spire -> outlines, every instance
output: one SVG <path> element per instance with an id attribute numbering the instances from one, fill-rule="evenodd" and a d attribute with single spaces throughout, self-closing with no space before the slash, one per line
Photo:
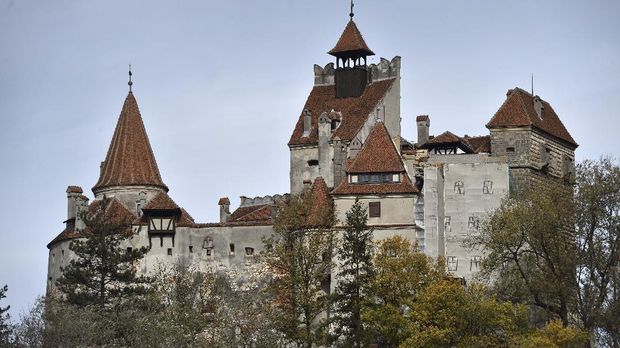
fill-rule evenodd
<path id="1" fill-rule="evenodd" d="M 168 191 L 167 187 L 162 181 L 154 155 L 145 129 L 135 97 L 130 90 L 126 98 L 105 160 L 102 164 L 99 180 L 92 189 L 95 194 L 105 188 L 122 186 L 153 186 Z M 131 89 L 131 79 L 129 85 Z"/>
<path id="2" fill-rule="evenodd" d="M 350 12 L 351 19 L 347 24 L 343 32 L 334 48 L 328 52 L 330 55 L 341 58 L 356 58 L 374 55 L 374 51 L 370 50 L 363 38 L 361 33 L 353 20 L 353 12 Z"/>

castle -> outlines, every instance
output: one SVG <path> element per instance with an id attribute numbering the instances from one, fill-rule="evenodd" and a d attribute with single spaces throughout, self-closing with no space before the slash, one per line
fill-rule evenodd
<path id="1" fill-rule="evenodd" d="M 314 67 L 314 85 L 299 115 L 288 144 L 290 151 L 290 195 L 311 189 L 318 202 L 333 202 L 338 220 L 344 222 L 346 213 L 357 198 L 368 210 L 368 226 L 374 227 L 375 240 L 398 234 L 416 243 L 420 249 L 432 257 L 444 256 L 449 271 L 457 277 L 470 279 L 480 267 L 482 252 L 463 248 L 463 240 L 478 229 L 480 219 L 496 208 L 507 195 L 524 190 L 534 182 L 571 180 L 574 170 L 574 151 L 578 146 L 548 102 L 519 88 L 508 89 L 505 101 L 486 125 L 490 134 L 481 136 L 458 136 L 448 130 L 432 137 L 429 115 L 417 116 L 417 140 L 409 141 L 401 137 L 400 92 L 401 58 L 381 59 L 378 64 L 367 65 L 367 58 L 375 53 L 368 47 L 352 16 L 335 46 L 329 53 L 336 62 Z M 140 267 L 142 273 L 152 272 L 160 263 L 171 264 L 182 258 L 201 268 L 247 266 L 263 249 L 263 238 L 271 235 L 277 205 L 288 200 L 288 194 L 252 198 L 242 197 L 239 207 L 231 212 L 229 198 L 219 198 L 220 221 L 215 223 L 198 223 L 172 199 L 159 171 L 130 82 L 130 90 L 124 102 L 105 160 L 101 163 L 99 179 L 92 189 L 94 196 L 92 203 L 79 186 L 67 187 L 68 211 L 64 230 L 48 244 L 48 291 L 61 275 L 61 270 L 74 256 L 68 247 L 72 240 L 83 237 L 84 223 L 81 218 L 83 212 L 96 208 L 104 197 L 112 199 L 109 208 L 113 216 L 131 221 L 136 234 L 126 247 L 151 247 Z"/>

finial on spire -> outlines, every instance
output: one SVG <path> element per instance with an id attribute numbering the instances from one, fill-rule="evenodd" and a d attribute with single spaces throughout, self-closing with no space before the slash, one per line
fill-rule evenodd
<path id="1" fill-rule="evenodd" d="M 349 15 L 351 19 L 352 20 L 353 20 L 354 14 L 354 10 L 353 12 L 354 5 L 353 0 L 351 0 L 350 7 L 351 11 L 350 9 L 350 13 Z"/>
<path id="2" fill-rule="evenodd" d="M 129 65 L 129 69 L 128 73 L 129 77 L 128 86 L 129 84 L 129 92 L 132 92 L 132 87 L 133 83 L 131 79 L 132 78 L 131 65 L 130 63 Z"/>

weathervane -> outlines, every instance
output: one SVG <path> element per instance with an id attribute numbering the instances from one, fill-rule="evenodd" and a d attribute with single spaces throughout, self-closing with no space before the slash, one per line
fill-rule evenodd
<path id="1" fill-rule="evenodd" d="M 351 8 L 349 16 L 350 16 L 351 20 L 353 20 L 354 14 L 353 10 L 354 6 L 353 0 L 351 0 L 350 8 Z"/>
<path id="2" fill-rule="evenodd" d="M 129 77 L 128 86 L 129 84 L 129 92 L 132 92 L 132 87 L 133 83 L 131 79 L 132 78 L 131 65 L 130 63 L 129 65 L 129 69 L 128 73 Z"/>

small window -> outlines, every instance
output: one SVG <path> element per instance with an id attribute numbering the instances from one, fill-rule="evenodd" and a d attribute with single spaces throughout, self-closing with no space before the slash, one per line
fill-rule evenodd
<path id="1" fill-rule="evenodd" d="M 213 240 L 210 238 L 206 238 L 203 243 L 203 249 L 212 249 L 213 247 Z"/>
<path id="2" fill-rule="evenodd" d="M 206 255 L 208 256 L 212 256 L 212 249 L 206 249 Z"/>
<path id="3" fill-rule="evenodd" d="M 64 253 L 64 249 L 61 250 L 61 255 L 64 256 L 65 252 Z"/>
<path id="4" fill-rule="evenodd" d="M 168 256 L 172 256 L 172 248 L 168 248 L 167 250 L 167 254 Z"/>
<path id="5" fill-rule="evenodd" d="M 507 153 L 514 153 L 515 151 L 515 147 L 507 147 L 506 150 Z"/>
<path id="6" fill-rule="evenodd" d="M 479 221 L 478 217 L 474 216 L 470 216 L 468 222 L 468 229 L 471 230 L 478 230 L 479 228 Z"/>
<path id="7" fill-rule="evenodd" d="M 315 159 L 313 159 L 308 161 L 307 162 L 308 166 L 317 166 L 319 165 L 319 161 Z"/>
<path id="8" fill-rule="evenodd" d="M 193 246 L 190 245 L 189 248 L 189 252 L 192 253 L 193 253 Z"/>
<path id="9" fill-rule="evenodd" d="M 473 256 L 470 262 L 470 271 L 476 271 L 480 269 L 481 261 L 481 257 L 479 256 Z"/>
<path id="10" fill-rule="evenodd" d="M 131 248 L 133 247 L 127 247 L 126 251 L 127 249 L 127 253 L 131 253 L 133 249 Z"/>
<path id="11" fill-rule="evenodd" d="M 230 256 L 234 256 L 235 254 L 235 247 L 234 243 L 230 243 L 229 246 L 229 254 Z"/>
<path id="12" fill-rule="evenodd" d="M 248 256 L 253 256 L 254 254 L 254 248 L 250 247 L 245 247 L 245 255 Z"/>
<path id="13" fill-rule="evenodd" d="M 449 256 L 448 255 L 447 260 L 448 271 L 457 271 L 458 267 L 458 258 L 455 256 Z"/>
<path id="14" fill-rule="evenodd" d="M 465 194 L 464 183 L 461 181 L 456 181 L 454 185 L 454 190 L 455 194 Z"/>
<path id="15" fill-rule="evenodd" d="M 138 217 L 141 217 L 142 216 L 141 203 L 139 202 L 137 203 L 136 204 L 136 211 L 138 215 Z"/>
<path id="16" fill-rule="evenodd" d="M 483 183 L 483 194 L 492 194 L 493 192 L 493 182 L 490 180 L 485 180 Z"/>
<path id="17" fill-rule="evenodd" d="M 370 202 L 369 205 L 369 217 L 380 217 L 381 215 L 381 207 L 380 202 Z"/>
<path id="18" fill-rule="evenodd" d="M 444 219 L 444 231 L 447 232 L 451 232 L 451 217 L 449 216 L 445 216 Z"/>

